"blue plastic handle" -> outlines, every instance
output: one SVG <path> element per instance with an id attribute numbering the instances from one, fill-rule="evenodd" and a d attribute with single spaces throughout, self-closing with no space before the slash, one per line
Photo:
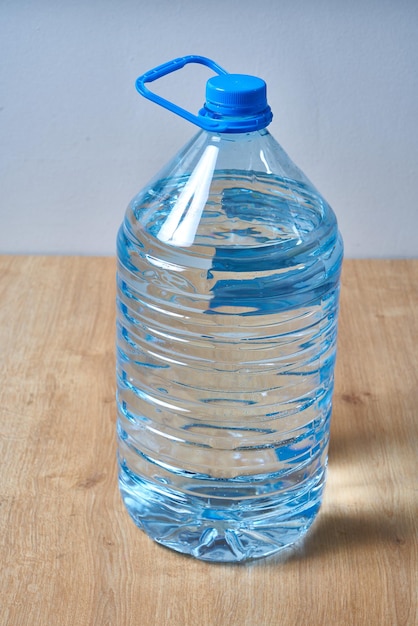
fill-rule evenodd
<path id="1" fill-rule="evenodd" d="M 137 90 L 141 95 L 150 100 L 208 131 L 222 132 L 226 126 L 224 121 L 206 118 L 194 114 L 184 109 L 164 98 L 150 91 L 144 84 L 152 82 L 168 74 L 183 68 L 186 64 L 193 63 L 201 64 L 208 67 L 218 74 L 228 74 L 228 72 L 210 59 L 202 56 L 190 55 L 174 59 L 155 68 L 138 77 L 135 84 Z"/>

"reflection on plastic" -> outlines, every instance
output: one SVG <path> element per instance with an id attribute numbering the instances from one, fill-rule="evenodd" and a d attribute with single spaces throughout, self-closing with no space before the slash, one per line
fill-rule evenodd
<path id="1" fill-rule="evenodd" d="M 178 199 L 171 212 L 158 233 L 159 240 L 177 246 L 183 246 L 187 247 L 192 246 L 203 210 L 207 200 L 219 150 L 219 146 L 208 145 L 185 186 L 180 194 Z"/>

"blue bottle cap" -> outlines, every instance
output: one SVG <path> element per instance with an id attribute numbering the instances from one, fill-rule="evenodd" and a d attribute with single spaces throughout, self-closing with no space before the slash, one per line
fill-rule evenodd
<path id="1" fill-rule="evenodd" d="M 209 110 L 220 115 L 237 116 L 250 116 L 262 113 L 268 106 L 266 92 L 266 83 L 258 77 L 241 74 L 225 74 L 211 77 L 207 82 L 206 87 L 206 100 L 205 107 Z"/>
<path id="2" fill-rule="evenodd" d="M 271 110 L 267 102 L 266 85 L 265 81 L 258 77 L 242 74 L 222 74 L 211 77 L 206 83 L 206 100 L 204 108 L 199 112 L 199 116 L 212 118 L 224 122 L 223 132 L 245 132 L 257 130 L 266 127 L 270 122 L 272 118 Z"/>

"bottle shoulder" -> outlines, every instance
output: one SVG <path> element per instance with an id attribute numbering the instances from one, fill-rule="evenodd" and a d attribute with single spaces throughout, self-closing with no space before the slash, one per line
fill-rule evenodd
<path id="1" fill-rule="evenodd" d="M 136 240 L 179 250 L 203 256 L 213 256 L 213 249 L 250 250 L 254 254 L 263 256 L 267 248 L 285 254 L 305 248 L 318 246 L 324 239 L 337 238 L 338 230 L 336 218 L 332 209 L 301 171 L 297 168 L 268 131 L 264 130 L 240 135 L 216 135 L 203 131 L 197 134 L 154 180 L 135 196 L 128 207 L 125 218 L 126 231 Z"/>
<path id="2" fill-rule="evenodd" d="M 279 240 L 300 238 L 326 224 L 336 224 L 336 217 L 330 206 L 315 189 L 303 182 L 262 172 L 230 169 L 226 170 L 216 169 L 208 178 L 200 177 L 193 181 L 188 174 L 158 180 L 135 196 L 128 207 L 126 217 L 133 225 L 137 223 L 151 234 L 167 241 L 179 230 L 193 229 L 193 242 L 199 244 L 209 237 L 219 238 L 219 243 L 225 245 L 244 245 L 248 234 L 252 246 Z M 180 245 L 179 231 L 172 241 L 173 245 Z"/>

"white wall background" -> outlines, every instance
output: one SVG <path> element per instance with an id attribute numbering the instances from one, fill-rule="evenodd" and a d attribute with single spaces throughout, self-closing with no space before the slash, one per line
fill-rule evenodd
<path id="1" fill-rule="evenodd" d="M 418 257 L 418 1 L 412 0 L 120 0 L 0 0 L 0 253 L 114 254 L 115 235 L 128 201 L 195 131 L 193 126 L 136 95 L 133 81 L 141 73 L 178 55 L 201 54 L 212 58 L 231 72 L 253 73 L 267 80 L 269 100 L 275 115 L 270 131 L 334 207 L 345 240 L 347 257 Z M 210 73 L 188 67 L 170 80 L 173 98 L 196 111 L 204 102 L 204 84 Z"/>

